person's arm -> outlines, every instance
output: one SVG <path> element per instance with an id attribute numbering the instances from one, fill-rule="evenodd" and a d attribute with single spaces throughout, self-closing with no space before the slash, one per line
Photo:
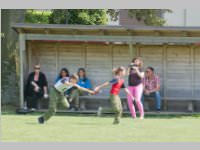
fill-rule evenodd
<path id="1" fill-rule="evenodd" d="M 129 75 L 130 73 L 130 67 L 128 67 L 126 74 Z"/>
<path id="2" fill-rule="evenodd" d="M 31 81 L 31 85 L 34 86 L 34 91 L 37 92 L 39 91 L 40 87 L 33 81 Z"/>
<path id="3" fill-rule="evenodd" d="M 138 67 L 134 67 L 135 70 L 137 74 L 141 79 L 144 78 L 144 72 L 140 72 L 140 71 Z"/>
<path id="4" fill-rule="evenodd" d="M 48 93 L 47 95 L 47 86 L 45 86 L 43 87 L 44 93 L 44 97 L 47 97 Z"/>
<path id="5" fill-rule="evenodd" d="M 78 88 L 79 90 L 87 92 L 91 94 L 94 94 L 95 92 L 86 88 L 84 88 L 78 85 L 79 84 L 74 84 L 73 86 Z"/>
<path id="6" fill-rule="evenodd" d="M 47 90 L 48 84 L 47 79 L 44 73 L 43 76 L 43 83 L 44 97 L 47 98 L 48 97 L 48 93 Z"/>
<path id="7" fill-rule="evenodd" d="M 158 91 L 160 91 L 160 81 L 159 77 L 156 77 L 156 88 L 153 89 L 148 92 L 152 93 Z"/>
<path id="8" fill-rule="evenodd" d="M 93 90 L 96 92 L 97 92 L 102 88 L 107 86 L 111 83 L 110 82 L 106 82 L 98 86 Z"/>

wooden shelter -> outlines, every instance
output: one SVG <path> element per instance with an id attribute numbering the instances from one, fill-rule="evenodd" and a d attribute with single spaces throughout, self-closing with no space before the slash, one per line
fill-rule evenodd
<path id="1" fill-rule="evenodd" d="M 140 56 L 143 58 L 145 67 L 148 66 L 154 66 L 156 73 L 161 77 L 161 95 L 169 99 L 186 100 L 200 100 L 200 27 L 159 27 L 137 26 L 118 26 L 88 25 L 64 25 L 42 24 L 14 24 L 13 27 L 19 34 L 20 56 L 20 106 L 23 107 L 23 98 L 24 80 L 28 73 L 32 71 L 34 64 L 39 63 L 41 64 L 41 68 L 48 78 L 49 86 L 51 86 L 58 73 L 62 67 L 67 67 L 71 73 L 77 72 L 78 67 L 82 67 L 86 68 L 87 74 L 92 81 L 94 87 L 100 83 L 109 80 L 112 76 L 111 68 L 123 65 L 124 66 L 128 66 L 134 56 Z M 107 89 L 105 89 L 101 95 L 108 95 Z"/>

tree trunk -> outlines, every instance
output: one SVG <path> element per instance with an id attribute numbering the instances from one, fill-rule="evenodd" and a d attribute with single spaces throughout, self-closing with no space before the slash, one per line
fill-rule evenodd
<path id="1" fill-rule="evenodd" d="M 1 49 L 1 53 L 2 79 L 2 92 L 1 90 L 2 98 L 2 104 L 13 104 L 18 105 L 19 103 L 19 55 L 18 36 L 16 32 L 12 29 L 12 24 L 15 23 L 19 23 L 24 22 L 25 14 L 25 10 L 6 9 L 2 9 L 1 12 L 2 23 L 1 32 L 1 43 L 2 41 Z"/>

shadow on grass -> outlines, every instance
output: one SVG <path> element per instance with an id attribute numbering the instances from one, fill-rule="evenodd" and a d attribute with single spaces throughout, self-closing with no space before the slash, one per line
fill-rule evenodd
<path id="1" fill-rule="evenodd" d="M 36 119 L 36 122 L 27 122 L 24 124 L 31 125 L 40 125 L 37 121 Z"/>
<path id="2" fill-rule="evenodd" d="M 189 113 L 179 114 L 173 113 L 175 114 L 168 114 L 157 113 L 153 114 L 147 114 L 146 113 L 145 118 L 152 119 L 165 119 L 184 118 L 188 117 L 193 118 L 200 118 L 200 113 Z M 56 116 L 68 116 L 77 117 L 75 116 L 80 117 L 97 117 L 96 113 L 85 113 L 77 112 L 79 113 L 75 112 L 58 112 L 57 111 Z M 44 114 L 44 112 L 34 112 L 22 113 L 6 112 L 2 112 L 2 115 L 10 115 L 33 116 L 38 116 L 42 114 Z M 115 115 L 112 113 L 105 113 L 100 117 L 112 117 Z M 131 117 L 131 115 L 126 113 L 124 113 L 123 116 L 125 118 Z M 139 114 L 136 115 L 139 116 Z"/>

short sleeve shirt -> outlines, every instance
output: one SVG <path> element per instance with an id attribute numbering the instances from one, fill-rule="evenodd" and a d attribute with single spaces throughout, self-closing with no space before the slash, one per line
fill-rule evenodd
<path id="1" fill-rule="evenodd" d="M 136 86 L 142 83 L 142 78 L 139 77 L 136 72 L 132 69 L 131 69 L 129 74 L 128 81 L 128 85 L 131 86 Z M 139 69 L 140 72 L 143 72 L 143 69 Z"/>
<path id="2" fill-rule="evenodd" d="M 113 78 L 110 82 L 111 85 L 112 83 L 112 87 L 110 91 L 110 94 L 118 95 L 120 91 L 121 88 L 126 88 L 125 83 L 124 85 L 124 80 L 122 79 L 117 78 Z"/>
<path id="3" fill-rule="evenodd" d="M 160 85 L 160 80 L 159 76 L 155 75 L 154 75 L 152 79 L 148 79 L 146 76 L 143 80 L 143 82 L 145 89 L 149 90 L 153 90 L 153 89 L 157 88 L 158 85 Z"/>

